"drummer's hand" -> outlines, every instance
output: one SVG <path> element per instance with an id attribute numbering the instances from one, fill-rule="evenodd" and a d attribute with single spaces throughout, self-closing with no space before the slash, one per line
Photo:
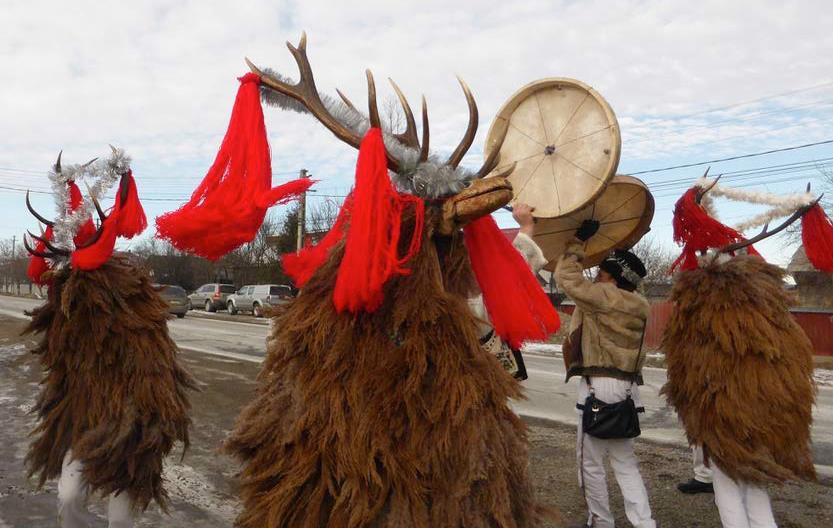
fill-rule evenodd
<path id="1" fill-rule="evenodd" d="M 512 213 L 513 217 L 518 223 L 520 227 L 520 232 L 530 236 L 534 234 L 534 225 L 535 220 L 532 214 L 534 208 L 524 203 L 516 203 L 513 207 Z"/>
<path id="2" fill-rule="evenodd" d="M 574 237 L 583 242 L 585 242 L 595 235 L 598 230 L 600 226 L 600 222 L 596 220 L 592 219 L 585 219 L 575 233 Z"/>

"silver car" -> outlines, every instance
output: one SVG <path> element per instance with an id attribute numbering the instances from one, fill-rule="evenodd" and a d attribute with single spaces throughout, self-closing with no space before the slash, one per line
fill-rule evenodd
<path id="1" fill-rule="evenodd" d="M 241 311 L 251 311 L 255 317 L 262 317 L 264 313 L 264 308 L 270 307 L 286 302 L 293 297 L 293 291 L 290 286 L 284 285 L 267 284 L 265 285 L 250 285 L 244 286 L 234 294 L 229 296 L 227 300 L 227 309 L 230 314 L 235 314 Z"/>
<path id="2" fill-rule="evenodd" d="M 202 286 L 192 293 L 188 297 L 193 308 L 203 308 L 208 312 L 213 312 L 225 309 L 228 296 L 235 292 L 235 287 L 230 284 L 209 283 Z"/>
<path id="3" fill-rule="evenodd" d="M 160 295 L 169 305 L 169 313 L 174 314 L 179 318 L 184 318 L 190 307 L 190 302 L 186 291 L 179 286 L 173 285 L 156 284 Z"/>

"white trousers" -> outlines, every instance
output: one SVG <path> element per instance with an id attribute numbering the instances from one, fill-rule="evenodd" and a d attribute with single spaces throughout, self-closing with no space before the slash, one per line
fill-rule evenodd
<path id="1" fill-rule="evenodd" d="M 713 470 L 705 465 L 703 451 L 701 446 L 693 446 L 692 449 L 693 460 L 694 478 L 698 481 L 708 484 L 713 482 Z"/>
<path id="2" fill-rule="evenodd" d="M 82 463 L 72 459 L 72 454 L 69 450 L 64 459 L 60 478 L 58 482 L 59 524 L 61 528 L 88 528 L 93 525 L 95 517 L 88 511 L 86 506 L 88 491 L 82 475 Z M 108 514 L 109 528 L 132 528 L 134 524 L 130 501 L 126 492 L 115 496 L 110 495 L 108 505 Z"/>
<path id="3" fill-rule="evenodd" d="M 616 479 L 623 496 L 626 516 L 632 525 L 637 528 L 655 528 L 656 524 L 652 517 L 647 491 L 641 476 L 634 452 L 634 439 L 599 439 L 583 434 L 581 416 L 579 412 L 577 443 L 577 451 L 579 478 L 579 484 L 584 486 L 584 493 L 588 508 L 588 525 L 595 528 L 614 528 L 614 518 L 610 509 L 604 462 L 605 455 L 609 455 L 612 468 Z M 625 399 L 626 391 L 631 388 L 631 383 L 609 378 L 592 378 L 591 381 L 597 398 L 607 403 L 614 403 Z M 579 389 L 579 399 L 582 404 L 588 393 L 586 382 L 582 379 Z M 634 385 L 632 391 L 635 402 L 639 405 L 638 388 Z"/>
<path id="4" fill-rule="evenodd" d="M 777 528 L 774 518 L 769 497 L 765 490 L 753 484 L 735 481 L 725 474 L 716 464 L 712 464 L 714 479 L 715 502 L 724 528 Z"/>

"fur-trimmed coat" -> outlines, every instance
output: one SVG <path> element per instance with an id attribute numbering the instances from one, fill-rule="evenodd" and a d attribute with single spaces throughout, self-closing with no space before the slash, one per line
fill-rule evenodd
<path id="1" fill-rule="evenodd" d="M 125 258 L 116 256 L 95 271 L 58 270 L 50 287 L 47 303 L 32 311 L 32 320 L 25 332 L 44 334 L 34 353 L 39 355 L 45 374 L 35 410 L 40 418 L 27 457 L 30 474 L 39 474 L 40 484 L 59 476 L 65 454 L 71 449 L 74 459 L 83 463 L 83 477 L 92 492 L 128 494 L 135 509 L 142 510 L 154 499 L 164 508 L 167 498 L 162 479 L 163 460 L 178 440 L 188 445 L 189 407 L 186 390 L 195 387 L 192 378 L 179 364 L 176 357 L 177 349 L 167 330 L 168 307 L 152 284 L 147 271 L 132 264 Z"/>
<path id="2" fill-rule="evenodd" d="M 387 528 L 486 527 L 526 528 L 538 525 L 539 517 L 527 471 L 527 442 L 525 426 L 509 406 L 509 398 L 521 397 L 519 384 L 479 344 L 477 324 L 467 302 L 471 281 L 467 255 L 459 233 L 452 238 L 433 236 L 428 221 L 421 250 L 409 264 L 412 274 L 391 279 L 385 286 L 385 303 L 372 314 L 337 313 L 331 298 L 344 245 L 340 243 L 294 301 L 276 317 L 255 399 L 241 413 L 226 448 L 243 461 L 240 486 L 243 510 L 236 524 L 244 528 L 293 528 L 326 526 Z"/>
<path id="3" fill-rule="evenodd" d="M 592 282 L 584 276 L 584 268 L 581 262 L 584 257 L 583 243 L 574 239 L 568 245 L 564 254 L 559 258 L 554 275 L 557 285 L 575 302 L 576 307 L 570 322 L 570 335 L 581 326 L 581 356 L 569 358 L 566 380 L 574 376 L 588 376 L 611 377 L 642 384 L 641 371 L 647 354 L 642 347 L 642 340 L 650 310 L 649 302 L 640 293 L 625 291 L 612 283 Z"/>
<path id="4" fill-rule="evenodd" d="M 814 479 L 815 475 L 810 444 L 810 430 L 815 392 L 813 377 L 813 348 L 808 338 L 789 313 L 791 299 L 783 286 L 783 271 L 755 256 L 738 256 L 727 260 L 713 261 L 693 271 L 682 272 L 677 276 L 672 294 L 675 309 L 666 328 L 662 346 L 666 353 L 668 380 L 662 391 L 683 422 L 689 441 L 704 448 L 709 458 L 734 480 L 757 483 L 776 482 L 799 479 Z"/>

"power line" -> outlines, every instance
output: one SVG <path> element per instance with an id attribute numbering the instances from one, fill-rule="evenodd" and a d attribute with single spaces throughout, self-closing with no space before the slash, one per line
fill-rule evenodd
<path id="1" fill-rule="evenodd" d="M 734 160 L 754 157 L 776 153 L 795 150 L 833 143 L 833 139 L 830 139 L 822 141 L 794 146 L 747 154 L 692 163 L 666 167 L 628 173 L 633 176 L 643 174 L 662 172 L 682 168 L 686 168 L 700 166 Z"/>
<path id="2" fill-rule="evenodd" d="M 798 174 L 809 171 L 820 171 L 833 168 L 833 162 L 810 164 L 805 164 L 777 169 L 730 173 L 724 173 L 714 174 L 711 176 L 721 176 L 723 182 L 734 181 L 741 181 L 755 179 L 762 183 L 766 183 L 767 179 L 788 174 Z M 690 177 L 649 184 L 649 187 L 653 190 L 662 190 L 689 186 L 693 180 Z"/>

